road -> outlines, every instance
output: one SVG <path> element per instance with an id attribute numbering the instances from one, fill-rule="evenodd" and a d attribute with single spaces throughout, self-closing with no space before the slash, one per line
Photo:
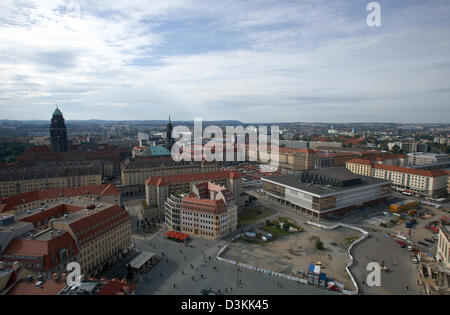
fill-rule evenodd
<path id="1" fill-rule="evenodd" d="M 417 285 L 416 279 L 417 271 L 417 266 L 411 262 L 410 256 L 411 252 L 406 249 L 401 248 L 399 244 L 394 240 L 386 237 L 384 232 L 371 233 L 371 236 L 363 242 L 355 246 L 352 251 L 355 258 L 354 264 L 350 269 L 356 280 L 360 289 L 360 294 L 420 294 L 421 287 Z M 391 270 L 388 272 L 381 271 L 381 287 L 368 287 L 366 279 L 370 271 L 366 270 L 368 263 L 373 261 L 377 262 L 381 265 L 382 261 Z"/>

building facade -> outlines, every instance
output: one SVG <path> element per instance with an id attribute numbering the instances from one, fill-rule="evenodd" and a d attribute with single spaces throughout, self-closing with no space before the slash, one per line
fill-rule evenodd
<path id="1" fill-rule="evenodd" d="M 391 181 L 393 189 L 400 191 L 405 191 L 433 198 L 441 198 L 447 196 L 447 186 L 448 182 L 447 175 L 444 171 L 438 170 L 426 170 L 414 169 L 403 167 L 377 164 L 367 160 L 354 159 L 347 162 L 346 166 L 352 173 L 360 175 L 370 176 Z"/>
<path id="2" fill-rule="evenodd" d="M 4 198 L 15 195 L 40 190 L 45 190 L 59 188 L 99 185 L 102 183 L 102 171 L 100 165 L 92 162 L 85 162 L 71 163 L 68 162 L 64 163 L 47 163 L 43 165 L 38 164 L 27 167 L 14 167 L 0 170 L 0 198 Z"/>
<path id="3" fill-rule="evenodd" d="M 439 230 L 439 234 L 437 250 L 437 256 L 436 254 L 437 261 L 441 263 L 444 267 L 445 268 L 450 271 L 450 236 L 449 238 L 450 232 L 450 221 L 446 221 L 442 220 L 440 226 Z"/>
<path id="4" fill-rule="evenodd" d="M 165 204 L 165 221 L 168 229 L 207 239 L 217 239 L 235 231 L 237 227 L 237 211 L 238 207 L 231 191 L 222 186 L 209 182 L 204 182 L 193 186 L 192 193 L 188 194 L 176 195 L 171 194 Z"/>

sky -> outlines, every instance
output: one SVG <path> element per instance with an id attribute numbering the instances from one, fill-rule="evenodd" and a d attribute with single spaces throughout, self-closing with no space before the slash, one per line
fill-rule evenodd
<path id="1" fill-rule="evenodd" d="M 367 21 L 369 0 L 167 0 L 137 1 L 1 0 L 0 6 L 0 119 L 26 120 L 49 119 L 57 104 L 67 120 L 103 119 L 108 120 L 150 120 L 155 119 L 190 120 L 198 117 L 207 120 L 239 120 L 243 122 L 379 122 L 450 123 L 450 0 L 380 0 L 381 27 L 369 27 Z"/>

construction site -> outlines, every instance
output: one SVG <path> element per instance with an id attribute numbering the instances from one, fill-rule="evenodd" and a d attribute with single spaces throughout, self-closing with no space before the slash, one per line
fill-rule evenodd
<path id="1" fill-rule="evenodd" d="M 231 260 L 280 273 L 306 279 L 307 275 L 306 270 L 310 264 L 320 265 L 321 269 L 327 275 L 328 279 L 341 283 L 348 290 L 353 290 L 355 289 L 349 276 L 345 269 L 349 259 L 347 250 L 351 243 L 360 237 L 361 233 L 354 230 L 341 227 L 331 230 L 326 230 L 310 225 L 305 225 L 285 235 L 278 235 L 272 239 L 264 242 L 238 240 L 230 244 L 222 254 L 222 257 Z M 266 233 L 267 230 L 263 228 L 261 231 L 257 230 L 257 236 L 261 233 Z M 318 246 L 321 242 L 322 246 Z"/>
<path id="2" fill-rule="evenodd" d="M 424 290 L 427 295 L 450 295 L 450 263 L 449 259 L 450 253 L 449 239 L 450 229 L 450 217 L 445 216 L 439 221 L 438 241 L 436 251 L 436 255 L 426 255 L 420 254 L 418 257 L 420 262 L 418 265 L 418 282 L 422 285 Z"/>

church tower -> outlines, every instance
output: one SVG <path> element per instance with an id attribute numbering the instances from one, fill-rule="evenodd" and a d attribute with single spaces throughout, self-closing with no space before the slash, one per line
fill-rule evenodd
<path id="1" fill-rule="evenodd" d="M 173 126 L 170 119 L 170 114 L 169 116 L 169 120 L 166 131 L 166 148 L 170 151 L 172 147 L 175 142 L 174 137 L 173 139 L 172 134 Z"/>
<path id="2" fill-rule="evenodd" d="M 54 152 L 67 152 L 68 148 L 67 136 L 67 132 L 64 118 L 61 111 L 57 107 L 54 112 L 52 116 L 50 128 L 50 136 L 51 150 Z"/>

